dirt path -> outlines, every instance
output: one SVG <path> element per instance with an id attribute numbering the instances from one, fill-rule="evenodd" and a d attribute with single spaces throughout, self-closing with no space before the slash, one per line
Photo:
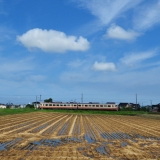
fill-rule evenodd
<path id="1" fill-rule="evenodd" d="M 74 126 L 77 118 L 77 116 L 75 116 L 74 120 L 71 127 L 68 135 L 71 136 L 73 131 Z"/>

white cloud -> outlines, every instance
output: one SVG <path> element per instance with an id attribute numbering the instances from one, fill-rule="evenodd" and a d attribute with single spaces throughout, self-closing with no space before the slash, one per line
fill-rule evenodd
<path id="1" fill-rule="evenodd" d="M 108 25 L 113 19 L 117 18 L 120 14 L 121 13 L 135 6 L 144 0 L 122 0 L 124 1 L 116 0 L 88 0 L 90 1 L 84 0 L 79 0 L 80 4 L 89 10 L 90 10 L 91 14 L 92 14 L 98 18 L 103 25 Z"/>
<path id="2" fill-rule="evenodd" d="M 156 4 L 154 0 L 153 2 L 152 0 L 153 4 L 148 4 L 141 7 L 136 10 L 136 13 L 134 19 L 134 25 L 135 29 L 139 30 L 141 31 L 146 30 L 150 28 L 155 25 L 155 24 L 160 23 L 160 0 L 156 0 Z"/>
<path id="3" fill-rule="evenodd" d="M 140 34 L 132 30 L 128 30 L 128 31 L 125 30 L 119 26 L 117 26 L 114 24 L 112 25 L 110 25 L 112 26 L 108 29 L 106 34 L 105 37 L 113 39 L 126 40 L 133 40 L 140 35 Z"/>
<path id="4" fill-rule="evenodd" d="M 69 50 L 72 51 L 84 51 L 88 49 L 89 49 L 89 44 L 88 40 L 80 36 L 78 39 L 76 36 L 68 36 L 64 33 L 59 31 L 51 30 L 44 30 L 37 28 L 34 29 L 32 29 L 20 36 L 17 36 L 17 40 L 21 42 L 23 45 L 29 49 L 36 48 L 40 49 L 46 52 L 65 52 Z"/>
<path id="5" fill-rule="evenodd" d="M 93 66 L 93 69 L 97 71 L 115 71 L 116 69 L 116 67 L 114 63 L 110 62 L 111 63 L 103 62 L 98 62 L 96 61 Z"/>
<path id="6" fill-rule="evenodd" d="M 150 58 L 154 57 L 156 54 L 156 52 L 154 51 L 147 51 L 149 52 L 134 53 L 127 55 L 120 59 L 121 62 L 127 65 L 131 66 L 135 64 Z"/>

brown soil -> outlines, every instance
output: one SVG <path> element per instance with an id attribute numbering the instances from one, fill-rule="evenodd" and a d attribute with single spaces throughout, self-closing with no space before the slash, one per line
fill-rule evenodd
<path id="1" fill-rule="evenodd" d="M 138 116 L 118 116 L 96 115 L 84 115 L 52 113 L 28 113 L 21 115 L 13 115 L 0 117 L 0 159 L 8 160 L 47 160 L 51 159 L 68 160 L 77 160 L 93 159 L 102 160 L 142 160 L 155 160 L 160 159 L 160 119 L 154 119 Z"/>

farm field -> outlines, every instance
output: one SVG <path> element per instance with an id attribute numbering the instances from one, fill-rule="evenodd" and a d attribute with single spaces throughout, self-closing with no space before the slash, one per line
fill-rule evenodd
<path id="1" fill-rule="evenodd" d="M 106 160 L 123 160 L 160 159 L 160 119 L 150 119 L 145 117 L 137 116 L 104 115 L 91 115 L 71 114 L 44 112 L 32 112 L 34 113 L 29 113 L 13 115 L 0 116 L 0 159 L 8 160 L 47 160 L 51 159 L 64 160 L 85 160 L 89 159 Z"/>

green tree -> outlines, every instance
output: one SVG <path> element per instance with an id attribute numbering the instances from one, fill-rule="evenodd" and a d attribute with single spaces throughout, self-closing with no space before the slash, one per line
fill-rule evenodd
<path id="1" fill-rule="evenodd" d="M 48 98 L 50 99 L 45 99 L 44 102 L 53 102 L 52 99 L 53 98 Z"/>
<path id="2" fill-rule="evenodd" d="M 28 104 L 27 103 L 26 108 L 34 108 L 34 105 L 30 104 Z"/>

